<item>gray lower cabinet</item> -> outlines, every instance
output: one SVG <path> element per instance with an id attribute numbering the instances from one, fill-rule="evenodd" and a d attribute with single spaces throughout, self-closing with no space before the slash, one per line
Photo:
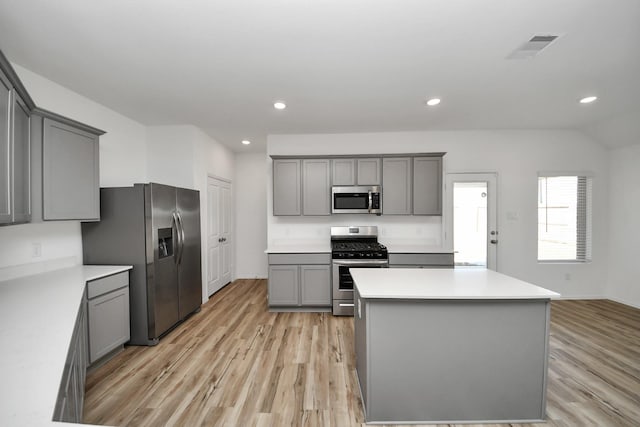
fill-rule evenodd
<path id="1" fill-rule="evenodd" d="M 332 303 L 331 298 L 331 281 L 330 254 L 269 254 L 268 303 L 270 307 L 287 307 L 291 308 L 300 307 L 319 307 L 330 308 Z"/>
<path id="2" fill-rule="evenodd" d="M 302 215 L 331 215 L 331 162 L 327 159 L 306 159 L 302 161 L 302 179 L 303 187 L 302 191 L 303 205 Z"/>
<path id="3" fill-rule="evenodd" d="M 42 158 L 43 166 L 42 186 L 43 220 L 100 220 L 99 206 L 99 140 L 97 134 L 45 116 L 42 127 L 43 131 L 42 142 Z"/>
<path id="4" fill-rule="evenodd" d="M 454 254 L 450 252 L 448 253 L 389 253 L 389 268 L 454 268 Z"/>
<path id="5" fill-rule="evenodd" d="M 300 265 L 300 305 L 305 306 L 327 306 L 332 304 L 331 296 L 330 271 L 330 266 L 326 265 Z"/>
<path id="6" fill-rule="evenodd" d="M 301 215 L 301 161 L 297 159 L 282 159 L 273 161 L 273 216 L 282 216 Z"/>
<path id="7" fill-rule="evenodd" d="M 299 267 L 296 265 L 276 265 L 274 266 L 269 266 L 268 289 L 268 300 L 270 306 L 295 306 L 299 305 Z"/>
<path id="8" fill-rule="evenodd" d="M 30 170 L 31 161 L 30 152 L 30 110 L 14 88 L 4 74 L 0 70 L 0 161 L 1 165 L 0 172 L 0 224 L 28 223 L 31 219 L 31 193 Z"/>
<path id="9" fill-rule="evenodd" d="M 88 282 L 87 286 L 88 298 L 89 355 L 89 362 L 93 363 L 118 348 L 130 340 L 129 303 L 129 271 Z"/>
<path id="10" fill-rule="evenodd" d="M 87 344 L 87 325 L 85 296 L 81 304 L 74 329 L 65 366 L 54 412 L 53 421 L 59 421 L 73 423 L 82 423 L 84 400 L 84 391 L 86 376 L 86 369 L 88 365 Z"/>
<path id="11" fill-rule="evenodd" d="M 382 190 L 383 204 L 383 214 L 387 215 L 391 214 L 396 215 L 411 215 L 412 211 L 412 177 L 411 173 L 412 159 L 409 157 L 400 157 L 396 158 L 384 158 L 382 170 L 383 180 Z"/>
<path id="12" fill-rule="evenodd" d="M 413 160 L 413 215 L 442 215 L 442 157 L 415 157 Z"/>

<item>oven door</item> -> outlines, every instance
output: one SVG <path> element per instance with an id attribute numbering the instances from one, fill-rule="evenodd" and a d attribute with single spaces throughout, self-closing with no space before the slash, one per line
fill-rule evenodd
<path id="1" fill-rule="evenodd" d="M 349 269 L 356 268 L 388 268 L 388 260 L 337 260 L 333 259 L 333 275 L 332 279 L 333 287 L 333 300 L 344 300 L 353 305 L 353 280 L 349 271 Z"/>

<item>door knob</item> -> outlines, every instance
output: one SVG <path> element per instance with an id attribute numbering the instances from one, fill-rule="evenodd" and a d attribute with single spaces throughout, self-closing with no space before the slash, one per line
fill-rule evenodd
<path id="1" fill-rule="evenodd" d="M 490 242 L 492 244 L 497 244 L 498 242 L 498 240 L 496 239 L 491 239 Z"/>
<path id="2" fill-rule="evenodd" d="M 219 237 L 218 242 L 222 242 L 223 240 L 224 239 L 220 238 Z"/>

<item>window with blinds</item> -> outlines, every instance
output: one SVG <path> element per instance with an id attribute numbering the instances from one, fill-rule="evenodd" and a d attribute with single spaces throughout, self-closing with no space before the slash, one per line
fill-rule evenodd
<path id="1" fill-rule="evenodd" d="M 592 178 L 585 176 L 538 176 L 538 261 L 563 261 L 586 262 L 591 261 L 591 227 L 592 223 L 591 204 Z"/>

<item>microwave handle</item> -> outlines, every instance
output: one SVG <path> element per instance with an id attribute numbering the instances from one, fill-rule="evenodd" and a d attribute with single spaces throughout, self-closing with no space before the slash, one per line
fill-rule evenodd
<path id="1" fill-rule="evenodd" d="M 369 190 L 368 195 L 368 212 L 371 213 L 372 209 L 372 192 L 373 191 Z"/>

